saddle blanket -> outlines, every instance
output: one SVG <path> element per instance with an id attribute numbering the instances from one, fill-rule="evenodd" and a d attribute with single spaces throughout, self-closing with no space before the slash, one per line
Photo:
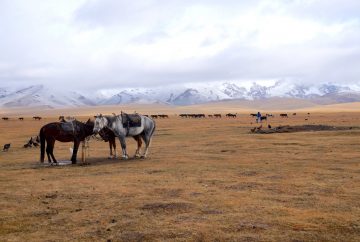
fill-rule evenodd
<path id="1" fill-rule="evenodd" d="M 141 125 L 141 116 L 137 114 L 129 114 L 123 113 L 122 116 L 122 122 L 124 127 L 140 127 Z"/>

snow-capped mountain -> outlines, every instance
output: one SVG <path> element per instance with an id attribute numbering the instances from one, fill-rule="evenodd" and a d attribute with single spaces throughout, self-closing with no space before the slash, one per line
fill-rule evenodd
<path id="1" fill-rule="evenodd" d="M 7 107 L 19 107 L 42 106 L 52 108 L 62 107 L 69 106 L 86 106 L 95 105 L 95 103 L 83 95 L 72 91 L 66 92 L 60 92 L 56 90 L 53 90 L 42 85 L 34 85 L 25 88 L 21 88 L 14 91 L 5 88 L 1 88 L 0 95 L 0 106 Z"/>
<path id="2" fill-rule="evenodd" d="M 185 84 L 150 88 L 140 88 L 118 89 L 99 90 L 92 92 L 59 91 L 40 85 L 34 85 L 24 88 L 15 89 L 0 87 L 0 106 L 5 107 L 18 107 L 41 106 L 53 108 L 72 106 L 113 105 L 138 103 L 139 104 L 146 104 L 157 103 L 175 105 L 189 105 L 226 100 L 240 99 L 253 100 L 265 99 L 275 97 L 306 99 L 319 104 L 327 104 L 360 101 L 360 85 L 356 84 L 346 86 L 327 83 L 314 85 L 308 85 L 282 81 L 278 81 L 271 84 L 265 85 L 256 82 L 246 85 L 233 82 Z"/>

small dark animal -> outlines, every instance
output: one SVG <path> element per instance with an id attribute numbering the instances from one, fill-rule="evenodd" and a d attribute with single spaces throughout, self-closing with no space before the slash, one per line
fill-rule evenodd
<path id="1" fill-rule="evenodd" d="M 223 116 L 220 114 L 214 114 L 213 116 L 216 118 L 221 118 Z"/>
<path id="2" fill-rule="evenodd" d="M 263 120 L 267 120 L 267 116 L 262 116 L 260 117 L 261 121 Z"/>
<path id="3" fill-rule="evenodd" d="M 297 113 L 293 113 L 293 116 L 296 116 Z"/>
<path id="4" fill-rule="evenodd" d="M 29 141 L 25 144 L 24 145 L 23 147 L 26 148 L 31 148 L 33 144 L 36 148 L 38 145 L 35 141 L 34 143 L 32 136 Z"/>
<path id="5" fill-rule="evenodd" d="M 10 144 L 5 144 L 3 148 L 3 152 L 5 152 L 9 150 L 11 144 L 9 143 Z"/>
<path id="6" fill-rule="evenodd" d="M 25 119 L 22 117 L 17 118 L 22 121 Z"/>
<path id="7" fill-rule="evenodd" d="M 288 118 L 288 115 L 286 113 L 282 113 L 281 112 L 280 117 L 284 117 Z"/>
<path id="8" fill-rule="evenodd" d="M 226 113 L 226 117 L 230 117 L 235 118 L 237 117 L 237 114 L 228 113 L 227 115 Z"/>
<path id="9" fill-rule="evenodd" d="M 9 118 L 7 117 L 2 117 L 3 120 L 9 120 Z"/>
<path id="10" fill-rule="evenodd" d="M 250 116 L 255 117 L 257 117 L 257 114 L 253 113 L 251 113 Z"/>
<path id="11" fill-rule="evenodd" d="M 212 115 L 208 115 L 209 118 L 212 118 L 214 116 Z"/>
<path id="12" fill-rule="evenodd" d="M 41 120 L 43 118 L 39 116 L 34 116 L 33 119 L 36 120 Z"/>

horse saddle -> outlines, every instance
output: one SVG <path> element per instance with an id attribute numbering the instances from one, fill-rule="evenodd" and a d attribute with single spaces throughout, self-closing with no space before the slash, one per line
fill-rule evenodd
<path id="1" fill-rule="evenodd" d="M 129 128 L 132 127 L 140 127 L 141 125 L 141 116 L 137 114 L 129 114 L 123 113 L 121 114 L 123 127 Z"/>
<path id="2" fill-rule="evenodd" d="M 74 122 L 76 121 L 68 121 L 64 122 L 60 122 L 60 125 L 63 130 L 67 132 L 70 132 L 75 133 L 78 129 L 78 127 L 76 123 Z"/>

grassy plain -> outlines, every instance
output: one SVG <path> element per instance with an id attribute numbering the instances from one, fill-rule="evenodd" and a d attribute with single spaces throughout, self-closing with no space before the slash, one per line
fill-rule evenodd
<path id="1" fill-rule="evenodd" d="M 22 145 L 32 136 L 36 135 L 43 124 L 57 120 L 57 115 L 64 113 L 51 113 L 41 121 L 34 121 L 29 118 L 19 122 L 14 112 L 10 121 L 0 121 L 0 144 L 11 143 L 9 152 L 0 152 L 0 241 L 7 241 L 222 241 L 360 241 L 360 130 L 291 133 L 263 135 L 249 133 L 254 121 L 244 112 L 235 119 L 182 119 L 174 115 L 167 119 L 157 120 L 157 130 L 147 159 L 108 160 L 108 144 L 94 139 L 90 143 L 89 165 L 46 167 L 39 165 L 39 148 L 23 149 Z M 360 126 L 360 112 L 319 112 L 308 115 L 305 111 L 287 119 L 276 116 L 268 121 L 272 125 L 322 124 L 344 126 Z M 57 143 L 55 145 L 55 156 L 60 160 L 68 160 L 70 143 Z M 135 141 L 127 139 L 130 155 L 135 151 Z M 85 120 L 97 111 L 87 110 L 81 120 Z M 211 108 L 200 110 L 211 114 Z M 153 110 L 149 113 L 157 113 L 165 110 Z"/>

